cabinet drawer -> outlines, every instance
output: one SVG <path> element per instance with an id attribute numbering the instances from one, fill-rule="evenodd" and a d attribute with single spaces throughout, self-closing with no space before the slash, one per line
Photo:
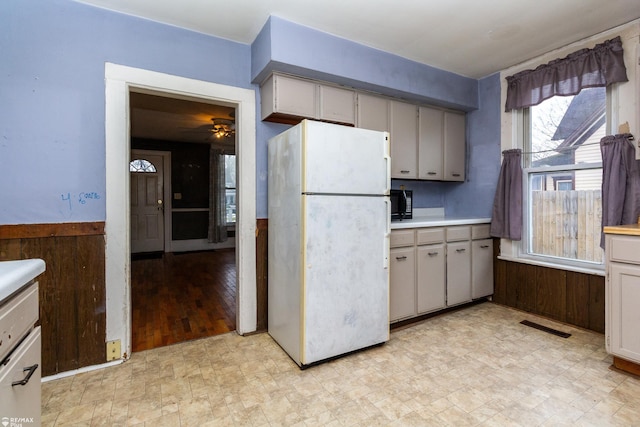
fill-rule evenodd
<path id="1" fill-rule="evenodd" d="M 417 244 L 420 245 L 439 243 L 444 242 L 445 238 L 445 228 L 427 228 L 417 230 Z"/>
<path id="2" fill-rule="evenodd" d="M 475 240 L 482 239 L 486 239 L 490 238 L 490 224 L 482 224 L 480 225 L 473 225 L 472 228 L 472 239 Z"/>
<path id="3" fill-rule="evenodd" d="M 0 360 L 2 360 L 8 353 L 26 334 L 33 327 L 39 316 L 38 301 L 38 286 L 37 281 L 18 294 L 7 301 L 0 309 Z"/>
<path id="4" fill-rule="evenodd" d="M 470 240 L 471 236 L 471 226 L 456 226 L 454 227 L 447 227 L 446 232 L 446 240 L 449 242 L 455 241 Z"/>
<path id="5" fill-rule="evenodd" d="M 640 238 L 628 236 L 611 236 L 608 243 L 607 250 L 609 254 L 609 260 L 613 261 L 637 264 L 640 264 Z"/>
<path id="6" fill-rule="evenodd" d="M 412 229 L 410 230 L 395 230 L 391 232 L 390 243 L 390 248 L 408 246 L 413 246 L 415 242 L 414 235 L 414 230 Z"/>
<path id="7" fill-rule="evenodd" d="M 11 425 L 28 425 L 41 426 L 41 329 L 37 326 L 13 352 L 5 365 L 0 365 L 0 415 L 5 416 L 34 418 L 32 422 L 18 423 L 11 423 Z M 13 385 L 12 383 L 25 380 L 24 384 Z M 31 375 L 27 382 L 27 375 Z"/>

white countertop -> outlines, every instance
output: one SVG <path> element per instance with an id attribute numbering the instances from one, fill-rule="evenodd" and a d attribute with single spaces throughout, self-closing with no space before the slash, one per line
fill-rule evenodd
<path id="1" fill-rule="evenodd" d="M 26 259 L 28 260 L 6 261 L 0 261 L 0 305 L 4 300 L 12 295 L 40 274 L 45 271 L 45 262 L 41 259 Z"/>
<path id="2" fill-rule="evenodd" d="M 445 226 L 466 225 L 483 224 L 491 222 L 491 218 L 463 217 L 430 216 L 429 216 L 425 216 L 421 217 L 415 217 L 409 220 L 395 221 L 391 221 L 391 229 L 404 229 L 408 228 L 431 227 Z"/>

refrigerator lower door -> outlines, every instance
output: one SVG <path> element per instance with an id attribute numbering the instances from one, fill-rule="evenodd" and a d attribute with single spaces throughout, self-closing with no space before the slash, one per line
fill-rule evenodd
<path id="1" fill-rule="evenodd" d="M 303 280 L 302 347 L 301 364 L 306 365 L 387 341 L 389 337 L 389 272 L 388 267 L 389 245 L 388 197 L 311 196 L 303 196 L 305 225 L 303 239 Z"/>

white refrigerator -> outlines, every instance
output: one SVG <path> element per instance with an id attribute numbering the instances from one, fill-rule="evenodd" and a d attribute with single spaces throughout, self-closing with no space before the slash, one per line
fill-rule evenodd
<path id="1" fill-rule="evenodd" d="M 268 141 L 268 333 L 301 368 L 351 352 L 386 342 L 389 338 L 390 151 L 388 133 L 306 120 Z"/>

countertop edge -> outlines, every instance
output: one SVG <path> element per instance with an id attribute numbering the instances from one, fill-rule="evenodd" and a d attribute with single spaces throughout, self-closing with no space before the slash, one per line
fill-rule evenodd
<path id="1" fill-rule="evenodd" d="M 414 218 L 410 220 L 394 221 L 391 224 L 391 229 L 406 229 L 410 228 L 433 227 L 445 226 L 468 225 L 487 224 L 491 222 L 491 218 L 458 218 L 436 217 L 421 217 L 417 218 Z"/>
<path id="2" fill-rule="evenodd" d="M 605 234 L 628 235 L 640 236 L 640 224 L 628 224 L 630 225 L 608 226 L 604 226 L 603 230 Z"/>
<path id="3" fill-rule="evenodd" d="M 42 273 L 46 270 L 46 266 L 44 260 L 40 259 L 25 259 L 27 260 L 5 261 L 0 262 L 0 306 L 8 299 Z"/>

